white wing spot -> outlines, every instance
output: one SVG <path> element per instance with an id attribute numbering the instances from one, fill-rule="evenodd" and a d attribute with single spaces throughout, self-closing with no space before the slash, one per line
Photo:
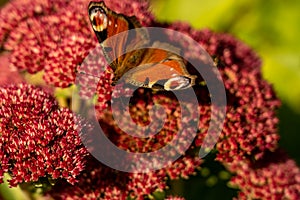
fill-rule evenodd
<path id="1" fill-rule="evenodd" d="M 180 90 L 185 89 L 191 86 L 189 79 L 185 77 L 181 76 L 176 76 L 174 77 L 169 79 L 164 85 L 164 89 L 167 90 Z M 174 75 L 173 73 L 172 77 Z"/>

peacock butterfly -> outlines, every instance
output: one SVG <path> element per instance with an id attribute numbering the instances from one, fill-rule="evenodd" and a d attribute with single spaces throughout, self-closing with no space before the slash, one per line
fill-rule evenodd
<path id="1" fill-rule="evenodd" d="M 105 55 L 114 73 L 113 84 L 116 84 L 119 79 L 124 76 L 127 83 L 140 87 L 150 88 L 156 90 L 180 90 L 188 88 L 194 85 L 195 83 L 196 76 L 189 73 L 186 68 L 186 62 L 179 54 L 180 50 L 168 43 L 157 41 L 153 41 L 151 44 L 151 48 L 140 48 L 122 55 L 124 49 L 141 46 L 150 42 L 147 29 L 141 29 L 142 26 L 134 16 L 128 16 L 114 12 L 107 7 L 103 1 L 99 2 L 90 2 L 88 9 L 89 18 L 93 29 Z M 108 38 L 128 30 L 135 30 L 133 35 L 127 35 L 116 40 L 107 40 Z M 175 49 L 172 52 L 164 50 L 160 47 L 165 47 Z M 111 59 L 115 55 L 120 55 L 115 59 Z M 175 55 L 174 51 L 179 53 Z"/>

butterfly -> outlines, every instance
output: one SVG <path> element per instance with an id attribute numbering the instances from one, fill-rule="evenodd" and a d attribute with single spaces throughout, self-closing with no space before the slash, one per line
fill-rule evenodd
<path id="1" fill-rule="evenodd" d="M 187 69 L 185 60 L 180 56 L 180 49 L 165 42 L 155 41 L 150 44 L 150 48 L 134 48 L 145 45 L 149 45 L 150 41 L 147 29 L 142 29 L 140 24 L 135 16 L 128 16 L 114 12 L 107 7 L 103 1 L 99 2 L 90 2 L 88 9 L 89 18 L 94 32 L 102 48 L 104 54 L 114 73 L 113 84 L 114 85 L 122 78 L 124 78 L 125 82 L 138 87 L 150 88 L 156 90 L 180 90 L 192 87 L 195 83 L 197 76 L 189 74 Z M 116 40 L 108 40 L 113 36 L 114 36 L 120 33 L 126 33 Z M 123 54 L 125 49 L 136 49 Z M 134 34 L 124 32 L 124 31 L 134 30 Z M 163 50 L 166 49 L 172 49 L 172 51 Z"/>

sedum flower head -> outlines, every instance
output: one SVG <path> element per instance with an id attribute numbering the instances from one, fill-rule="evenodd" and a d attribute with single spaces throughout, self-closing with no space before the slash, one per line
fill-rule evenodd
<path id="1" fill-rule="evenodd" d="M 287 199 L 296 200 L 300 198 L 300 169 L 296 164 L 294 160 L 290 159 L 285 153 L 280 150 L 276 150 L 278 151 L 271 153 L 267 153 L 261 161 L 254 163 L 249 164 L 245 163 L 236 163 L 229 165 L 230 170 L 237 174 L 231 180 L 231 185 L 238 187 L 241 190 L 238 194 L 238 199 Z"/>
<path id="2" fill-rule="evenodd" d="M 52 96 L 41 89 L 30 85 L 22 84 L 0 88 L 0 155 L 1 159 L 0 164 L 0 171 L 1 181 L 3 181 L 3 173 L 7 173 L 11 176 L 10 185 L 15 186 L 20 183 L 27 182 L 35 182 L 44 177 L 52 179 L 62 178 L 73 184 L 76 182 L 76 178 L 84 168 L 85 164 L 84 156 L 88 153 L 83 146 L 77 131 L 78 125 L 81 124 L 78 117 L 76 125 L 74 121 L 75 116 L 69 109 L 59 109 L 57 102 Z"/>

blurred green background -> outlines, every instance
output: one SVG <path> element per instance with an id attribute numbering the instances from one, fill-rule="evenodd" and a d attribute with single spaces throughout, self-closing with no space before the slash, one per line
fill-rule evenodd
<path id="1" fill-rule="evenodd" d="M 151 0 L 151 8 L 158 20 L 171 22 L 177 20 L 189 22 L 195 29 L 208 28 L 218 32 L 226 32 L 235 36 L 249 45 L 261 56 L 263 63 L 263 72 L 265 79 L 272 83 L 278 96 L 282 100 L 283 104 L 281 108 L 278 112 L 280 119 L 280 126 L 279 126 L 281 138 L 280 144 L 300 166 L 300 41 L 299 37 L 300 33 L 300 0 L 288 0 L 284 1 L 276 0 L 211 0 L 207 1 L 195 0 Z M 180 181 L 171 184 L 171 191 L 179 194 L 183 194 L 189 199 L 201 199 L 205 200 L 216 199 L 230 199 L 235 195 L 235 191 L 226 187 L 226 181 L 229 175 L 223 174 L 223 167 L 213 162 L 205 162 L 204 168 L 198 176 L 192 178 L 188 181 Z M 0 6 L 6 1 L 0 0 Z M 212 155 L 207 160 L 213 160 Z"/>

